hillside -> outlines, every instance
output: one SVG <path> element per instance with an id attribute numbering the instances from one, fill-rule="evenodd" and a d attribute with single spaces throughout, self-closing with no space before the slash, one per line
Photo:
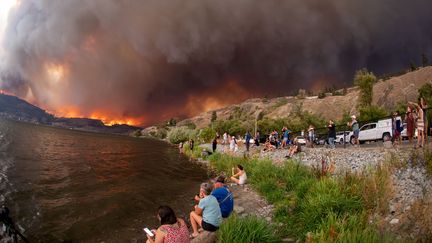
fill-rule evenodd
<path id="1" fill-rule="evenodd" d="M 44 110 L 25 101 L 15 96 L 3 94 L 0 94 L 0 117 L 18 121 L 28 122 L 38 124 L 42 124 L 65 128 L 104 133 L 125 134 L 129 134 L 142 128 L 126 125 L 121 125 L 105 126 L 101 120 L 86 118 L 59 118 L 48 113 Z"/>
<path id="2" fill-rule="evenodd" d="M 357 114 L 357 109 L 359 90 L 355 87 L 347 89 L 346 95 L 328 96 L 320 100 L 317 96 L 301 98 L 291 96 L 268 99 L 261 98 L 251 99 L 245 101 L 241 103 L 216 110 L 217 120 L 228 119 L 234 115 L 243 119 L 253 119 L 261 113 L 266 117 L 273 118 L 288 117 L 294 108 L 301 105 L 302 109 L 310 112 L 315 115 L 319 115 L 326 119 L 332 119 L 337 120 L 341 119 L 344 113 Z M 399 102 L 416 101 L 418 94 L 418 89 L 424 84 L 428 82 L 432 82 L 432 67 L 428 66 L 387 80 L 380 80 L 374 85 L 373 92 L 373 103 L 388 110 L 393 110 Z M 180 121 L 177 126 L 193 123 L 199 128 L 210 126 L 213 111 L 208 111 L 197 116 Z"/>
<path id="3" fill-rule="evenodd" d="M 54 119 L 54 116 L 41 109 L 40 108 L 14 96 L 4 94 L 0 94 L 0 117 L 5 117 L 10 119 L 29 122 L 47 124 L 51 123 Z"/>

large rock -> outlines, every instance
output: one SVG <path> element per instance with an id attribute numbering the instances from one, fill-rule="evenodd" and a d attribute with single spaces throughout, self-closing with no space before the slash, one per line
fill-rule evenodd
<path id="1" fill-rule="evenodd" d="M 202 231 L 198 236 L 191 240 L 191 243 L 212 243 L 216 242 L 217 234 L 216 232 Z"/>

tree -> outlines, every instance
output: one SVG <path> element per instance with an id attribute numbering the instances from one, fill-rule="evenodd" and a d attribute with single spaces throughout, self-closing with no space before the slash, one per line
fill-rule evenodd
<path id="1" fill-rule="evenodd" d="M 172 118 L 168 121 L 167 122 L 167 126 L 176 126 L 177 121 L 175 120 L 177 119 Z"/>
<path id="2" fill-rule="evenodd" d="M 410 70 L 413 71 L 417 70 L 417 68 L 416 64 L 412 61 L 410 63 Z"/>
<path id="3" fill-rule="evenodd" d="M 429 65 L 427 56 L 425 56 L 427 55 L 423 53 L 422 56 L 422 66 L 425 67 Z"/>
<path id="4" fill-rule="evenodd" d="M 198 136 L 205 142 L 211 142 L 216 136 L 216 131 L 214 129 L 207 127 L 208 128 L 203 128 L 200 132 Z"/>
<path id="5" fill-rule="evenodd" d="M 196 131 L 187 127 L 183 126 L 181 127 L 175 127 L 170 130 L 167 135 L 168 140 L 172 143 L 175 144 L 177 144 L 181 142 L 184 142 L 190 139 L 191 138 L 195 138 L 196 134 Z"/>
<path id="6" fill-rule="evenodd" d="M 431 83 L 427 83 L 420 87 L 419 91 L 418 89 L 419 97 L 419 98 L 423 97 L 426 101 L 429 106 L 431 106 L 432 104 L 432 85 Z"/>
<path id="7" fill-rule="evenodd" d="M 370 105 L 372 106 L 363 107 L 359 109 L 360 113 L 359 120 L 363 122 L 374 121 L 376 121 L 386 117 L 389 115 L 387 111 L 377 106 Z"/>
<path id="8" fill-rule="evenodd" d="M 371 105 L 372 104 L 373 92 L 373 86 L 374 84 L 377 80 L 376 76 L 371 72 L 370 71 L 369 73 L 367 69 L 362 69 L 358 71 L 357 71 L 354 78 L 354 84 L 360 87 L 360 101 L 359 106 L 362 107 L 366 107 Z"/>
<path id="9" fill-rule="evenodd" d="M 211 120 L 212 124 L 215 120 L 216 122 L 217 116 L 217 115 L 216 111 L 213 111 L 212 113 Z"/>

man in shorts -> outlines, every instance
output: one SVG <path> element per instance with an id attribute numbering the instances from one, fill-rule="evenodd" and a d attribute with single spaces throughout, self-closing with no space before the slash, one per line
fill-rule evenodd
<path id="1" fill-rule="evenodd" d="M 359 128 L 359 124 L 356 119 L 356 116 L 354 115 L 352 115 L 351 118 L 352 119 L 351 122 L 348 122 L 348 127 L 349 125 L 352 129 L 354 138 L 353 145 L 357 147 L 359 146 Z"/>
<path id="2" fill-rule="evenodd" d="M 213 185 L 209 183 L 202 183 L 200 187 L 200 192 L 199 197 L 201 198 L 197 206 L 195 206 L 195 210 L 190 213 L 190 220 L 193 231 L 190 237 L 194 238 L 198 236 L 198 230 L 201 226 L 201 228 L 206 231 L 214 232 L 218 230 L 220 225 L 222 222 L 222 216 L 220 207 L 216 197 L 210 194 L 213 189 Z"/>

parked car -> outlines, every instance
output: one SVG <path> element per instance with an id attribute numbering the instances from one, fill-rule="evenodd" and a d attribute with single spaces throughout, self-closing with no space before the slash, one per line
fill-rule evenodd
<path id="1" fill-rule="evenodd" d="M 336 133 L 336 137 L 335 142 L 341 144 L 343 144 L 345 140 L 345 143 L 348 143 L 350 142 L 350 131 L 341 131 Z"/>
<path id="2" fill-rule="evenodd" d="M 295 138 L 295 139 L 297 143 L 298 144 L 302 145 L 306 145 L 306 140 L 303 136 L 299 136 Z"/>
<path id="3" fill-rule="evenodd" d="M 407 124 L 405 123 L 403 123 L 403 129 L 401 133 L 401 138 L 404 139 L 408 139 L 407 132 Z M 414 138 L 417 138 L 417 134 L 418 134 L 417 128 L 415 128 L 414 135 L 413 139 Z"/>
<path id="4" fill-rule="evenodd" d="M 319 135 L 315 137 L 314 142 L 317 145 L 324 145 L 328 144 L 328 136 L 326 135 Z"/>
<path id="5" fill-rule="evenodd" d="M 359 143 L 363 143 L 367 141 L 379 141 L 377 140 L 387 141 L 391 140 L 392 134 L 392 120 L 390 119 L 384 119 L 374 123 L 369 123 L 364 125 L 360 128 L 359 137 Z M 354 143 L 354 136 L 352 130 L 349 135 L 351 144 L 352 143 Z"/>

